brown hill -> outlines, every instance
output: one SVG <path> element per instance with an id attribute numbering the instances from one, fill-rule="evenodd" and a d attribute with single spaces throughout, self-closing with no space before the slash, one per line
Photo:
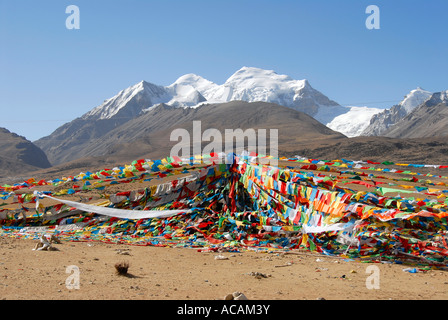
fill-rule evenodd
<path id="1" fill-rule="evenodd" d="M 188 130 L 192 136 L 193 121 L 201 121 L 202 134 L 206 129 L 214 128 L 220 131 L 224 136 L 225 129 L 266 129 L 269 138 L 269 129 L 278 129 L 279 150 L 288 149 L 303 141 L 314 141 L 347 139 L 344 135 L 331 130 L 310 116 L 298 111 L 272 103 L 256 102 L 252 103 L 237 101 L 228 103 L 202 106 L 194 109 L 190 108 L 177 108 L 162 104 L 139 116 L 111 130 L 106 134 L 95 137 L 86 132 L 83 138 L 83 132 L 76 132 L 76 137 L 71 135 L 62 140 L 56 136 L 52 147 L 45 150 L 52 164 L 60 164 L 87 157 L 101 157 L 105 159 L 126 160 L 144 157 L 158 158 L 168 156 L 172 147 L 178 143 L 170 141 L 170 135 L 173 130 L 182 128 Z M 88 127 L 102 126 L 102 122 L 91 122 Z M 51 138 L 47 137 L 46 145 L 52 145 Z M 72 140 L 76 138 L 76 144 Z M 100 129 L 96 129 L 97 134 Z"/>
<path id="2" fill-rule="evenodd" d="M 4 128 L 0 128 L 0 177 L 14 176 L 19 173 L 28 172 L 44 168 L 48 168 L 51 166 L 46 156 L 42 150 L 23 137 L 11 132 Z"/>

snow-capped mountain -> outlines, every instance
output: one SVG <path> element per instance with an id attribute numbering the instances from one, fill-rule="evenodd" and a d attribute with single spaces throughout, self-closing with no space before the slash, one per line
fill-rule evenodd
<path id="1" fill-rule="evenodd" d="M 408 94 L 405 97 L 399 104 L 395 105 L 389 109 L 385 109 L 385 110 L 372 116 L 369 124 L 361 134 L 361 135 L 366 136 L 379 136 L 384 134 L 388 129 L 396 124 L 401 120 L 411 113 L 416 108 L 424 103 L 432 96 L 432 93 L 421 88 L 416 88 L 418 89 L 413 90 Z"/>
<path id="2" fill-rule="evenodd" d="M 194 74 L 188 74 L 181 77 L 169 86 L 160 86 L 143 81 L 122 91 L 99 106 L 90 111 L 80 118 L 85 119 L 103 119 L 122 118 L 129 119 L 161 103 L 177 107 L 196 107 L 205 103 L 221 103 L 235 101 L 257 102 L 256 101 L 275 103 L 306 113 L 322 123 L 326 124 L 339 115 L 347 112 L 347 108 L 341 106 L 313 88 L 307 80 L 295 80 L 286 75 L 279 75 L 273 71 L 250 67 L 243 67 L 235 73 L 221 86 Z"/>
<path id="3" fill-rule="evenodd" d="M 295 80 L 286 75 L 281 75 L 271 70 L 265 70 L 257 68 L 244 67 L 235 73 L 222 85 L 214 88 L 203 95 L 209 101 L 215 103 L 219 103 L 239 100 L 243 101 L 252 102 L 260 101 L 274 103 L 288 107 L 306 113 L 322 123 L 326 124 L 337 115 L 347 112 L 347 110 L 318 91 L 311 87 L 310 83 L 306 80 Z"/>
<path id="4" fill-rule="evenodd" d="M 211 93 L 217 90 L 218 86 L 212 82 L 200 76 L 193 74 L 187 74 L 177 79 L 174 83 L 167 87 L 165 89 L 171 100 L 165 102 L 166 104 L 177 107 L 193 107 L 199 104 L 208 100 L 206 97 L 209 97 Z"/>
<path id="5" fill-rule="evenodd" d="M 383 111 L 383 109 L 367 107 L 357 107 L 355 106 L 346 108 L 350 111 L 336 117 L 329 123 L 326 125 L 331 129 L 337 131 L 343 134 L 348 137 L 353 137 L 360 136 L 369 124 L 372 117 L 377 114 Z"/>
<path id="6" fill-rule="evenodd" d="M 101 120 L 110 119 L 117 116 L 123 117 L 130 119 L 140 114 L 143 108 L 168 101 L 172 98 L 168 91 L 165 87 L 152 84 L 142 80 L 141 82 L 121 91 L 116 95 L 90 111 L 80 118 L 84 120 Z"/>
<path id="7" fill-rule="evenodd" d="M 434 93 L 434 94 L 422 104 L 415 108 L 406 116 L 397 123 L 389 128 L 383 135 L 387 137 L 396 138 L 402 138 L 406 139 L 411 138 L 422 138 L 448 136 L 448 91 Z"/>
<path id="8" fill-rule="evenodd" d="M 170 85 L 162 86 L 143 81 L 123 90 L 82 116 L 57 128 L 52 134 L 34 142 L 48 154 L 51 163 L 60 163 L 81 154 L 86 142 L 100 139 L 107 136 L 110 132 L 134 119 L 141 117 L 162 104 L 168 107 L 186 111 L 199 110 L 200 105 L 211 105 L 236 101 L 251 102 L 265 102 L 282 106 L 306 113 L 325 125 L 337 116 L 347 112 L 347 108 L 341 106 L 313 88 L 307 80 L 295 80 L 288 76 L 278 74 L 273 71 L 247 67 L 243 67 L 235 73 L 222 85 L 216 84 L 200 76 L 193 74 L 183 75 Z M 251 103 L 240 104 L 241 108 L 250 108 Z"/>
<path id="9" fill-rule="evenodd" d="M 403 101 L 399 104 L 408 114 L 414 110 L 414 109 L 422 104 L 427 100 L 434 94 L 419 87 L 417 89 L 413 90 L 407 95 L 405 97 Z"/>

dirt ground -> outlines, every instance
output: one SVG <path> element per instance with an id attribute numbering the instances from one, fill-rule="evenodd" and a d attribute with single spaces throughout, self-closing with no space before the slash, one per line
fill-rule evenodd
<path id="1" fill-rule="evenodd" d="M 134 246 L 96 242 L 65 242 L 53 245 L 58 251 L 33 251 L 36 241 L 2 238 L 0 246 L 0 299 L 7 300 L 223 300 L 225 296 L 237 291 L 242 293 L 250 300 L 383 300 L 444 300 L 448 298 L 448 271 L 432 270 L 411 273 L 403 269 L 414 267 L 397 264 L 369 263 L 302 252 L 286 254 L 279 252 L 202 252 L 198 249 Z M 114 265 L 121 262 L 130 263 L 127 275 L 118 275 Z"/>

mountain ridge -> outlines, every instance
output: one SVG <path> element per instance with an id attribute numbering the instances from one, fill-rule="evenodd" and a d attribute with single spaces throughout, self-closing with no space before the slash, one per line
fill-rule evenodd
<path id="1" fill-rule="evenodd" d="M 134 116 L 137 111 L 141 112 L 158 104 L 164 103 L 180 107 L 197 107 L 204 103 L 220 103 L 234 101 L 240 101 L 254 102 L 259 101 L 277 103 L 304 112 L 312 116 L 316 116 L 318 121 L 326 124 L 327 110 L 318 114 L 318 107 L 332 107 L 340 113 L 346 112 L 347 110 L 312 87 L 308 80 L 295 80 L 288 76 L 278 74 L 274 71 L 251 67 L 244 67 L 232 74 L 221 86 L 198 75 L 192 73 L 184 75 L 168 86 L 160 86 L 143 80 L 119 92 L 113 97 L 108 99 L 103 103 L 84 114 L 81 118 L 102 120 L 113 118 L 124 108 Z M 140 108 L 127 107 L 127 104 L 134 100 L 140 101 Z"/>

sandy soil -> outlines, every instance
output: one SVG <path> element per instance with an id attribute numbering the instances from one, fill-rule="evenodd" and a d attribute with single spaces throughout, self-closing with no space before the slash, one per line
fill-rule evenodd
<path id="1" fill-rule="evenodd" d="M 108 244 L 96 242 L 65 242 L 54 245 L 57 251 L 33 251 L 36 241 L 2 238 L 0 246 L 0 299 L 8 300 L 13 299 L 51 300 L 55 299 L 70 300 L 222 300 L 227 295 L 239 290 L 250 300 L 315 300 L 321 298 L 328 300 L 442 300 L 448 299 L 448 271 L 434 270 L 411 273 L 402 270 L 410 266 L 396 264 L 368 263 L 301 252 L 292 254 L 257 252 L 201 252 L 197 249 L 148 247 Z M 116 273 L 115 264 L 121 262 L 129 262 L 128 276 L 121 276 Z M 77 274 L 73 266 L 79 269 L 79 289 L 69 287 L 75 283 L 72 279 Z M 378 274 L 377 282 L 371 282 L 372 276 Z M 368 288 L 367 284 L 377 284 L 378 288 Z M 220 260 L 216 256 L 222 256 L 228 259 Z M 379 268 L 372 271 L 370 265 Z"/>

